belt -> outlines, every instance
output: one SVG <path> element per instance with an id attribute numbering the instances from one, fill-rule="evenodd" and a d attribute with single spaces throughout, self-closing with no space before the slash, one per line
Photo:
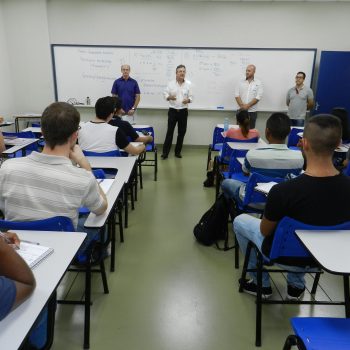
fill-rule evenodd
<path id="1" fill-rule="evenodd" d="M 172 107 L 171 107 L 168 109 L 171 109 L 178 112 L 185 111 L 188 109 L 186 108 L 181 109 L 177 109 Z"/>

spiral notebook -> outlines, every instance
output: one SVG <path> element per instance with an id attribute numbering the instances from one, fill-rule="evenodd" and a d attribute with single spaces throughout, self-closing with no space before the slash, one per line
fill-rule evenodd
<path id="1" fill-rule="evenodd" d="M 25 260 L 29 267 L 33 269 L 35 267 L 39 264 L 51 254 L 53 253 L 54 249 L 49 247 L 43 246 L 35 243 L 31 243 L 23 242 L 23 240 L 20 244 L 20 249 L 16 250 L 17 253 Z"/>

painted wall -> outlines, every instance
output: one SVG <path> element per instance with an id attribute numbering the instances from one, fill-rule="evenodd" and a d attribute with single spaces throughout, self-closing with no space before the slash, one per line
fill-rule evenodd
<path id="1" fill-rule="evenodd" d="M 6 29 L 7 49 L 10 60 L 10 68 L 14 103 L 12 114 L 31 112 L 40 113 L 46 105 L 53 101 L 54 96 L 53 91 L 53 81 L 52 76 L 48 26 L 46 4 L 46 0 L 9 0 L 3 2 L 3 24 Z"/>
<path id="2" fill-rule="evenodd" d="M 350 3 L 346 2 L 327 3 L 303 2 L 221 2 L 179 1 L 122 1 L 104 0 L 100 1 L 84 0 L 8 0 L 3 2 L 3 10 L 6 14 L 6 36 L 12 69 L 11 76 L 15 96 L 22 96 L 20 102 L 15 106 L 18 112 L 40 111 L 53 99 L 53 87 L 49 43 L 117 45 L 145 45 L 243 47 L 267 47 L 312 48 L 332 50 L 350 50 L 350 42 L 341 38 L 347 37 L 349 32 L 350 12 Z M 229 115 L 233 117 L 233 113 L 223 112 L 190 111 L 188 130 L 185 140 L 187 144 L 209 144 L 213 126 Z M 163 143 L 166 126 L 166 110 L 145 110 L 139 109 L 139 122 L 152 124 L 156 127 L 157 142 Z M 262 114 L 257 124 L 259 129 L 264 129 L 266 114 Z M 83 119 L 87 119 L 93 114 L 92 110 L 82 109 Z M 291 72 L 291 85 L 294 84 L 294 76 L 295 72 Z"/>
<path id="3" fill-rule="evenodd" d="M 6 117 L 12 113 L 13 109 L 13 89 L 10 68 L 10 62 L 7 47 L 7 34 L 5 30 L 3 9 L 3 5 L 1 2 L 0 5 L 0 65 L 0 115 Z"/>

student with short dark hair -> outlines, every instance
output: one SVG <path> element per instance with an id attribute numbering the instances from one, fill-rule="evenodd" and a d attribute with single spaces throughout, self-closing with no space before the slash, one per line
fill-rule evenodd
<path id="1" fill-rule="evenodd" d="M 146 144 L 152 142 L 154 138 L 150 135 L 146 135 L 140 136 L 138 134 L 132 126 L 128 121 L 122 119 L 122 105 L 120 97 L 114 96 L 115 104 L 115 112 L 113 117 L 110 121 L 109 124 L 113 126 L 115 126 L 121 129 L 127 137 L 128 137 L 134 142 L 142 142 Z"/>
<path id="2" fill-rule="evenodd" d="M 76 108 L 66 102 L 55 102 L 48 106 L 42 114 L 42 132 L 45 139 L 45 145 L 42 153 L 32 152 L 29 156 L 7 160 L 0 168 L 0 208 L 4 214 L 6 220 L 15 221 L 30 221 L 44 219 L 55 216 L 64 216 L 71 219 L 75 228 L 79 227 L 79 231 L 89 233 L 79 251 L 83 252 L 91 242 L 98 231 L 94 229 L 85 229 L 84 224 L 86 217 L 79 218 L 78 211 L 80 207 L 84 206 L 97 215 L 104 213 L 107 208 L 107 199 L 91 171 L 91 167 L 77 143 L 80 116 Z M 72 161 L 79 166 L 72 165 Z"/>
<path id="3" fill-rule="evenodd" d="M 242 214 L 235 218 L 233 226 L 241 251 L 245 253 L 248 241 L 252 241 L 262 253 L 268 256 L 272 244 L 274 232 L 279 222 L 283 217 L 287 216 L 306 224 L 321 226 L 330 226 L 340 224 L 350 220 L 350 178 L 339 172 L 333 165 L 332 158 L 334 150 L 341 142 L 341 126 L 338 119 L 330 115 L 319 115 L 311 118 L 306 124 L 301 142 L 303 152 L 307 161 L 307 167 L 303 174 L 291 180 L 276 185 L 270 190 L 262 220 L 258 219 L 246 214 Z M 298 271 L 304 272 L 305 270 L 299 267 L 288 267 L 289 272 L 287 278 L 287 298 L 292 299 L 299 299 L 305 291 L 304 273 L 292 273 Z M 245 292 L 256 295 L 256 274 L 250 273 L 252 279 L 248 281 L 240 281 Z M 263 273 L 263 294 L 267 297 L 272 294 L 268 273 Z M 256 258 L 254 252 L 250 256 L 248 268 L 254 268 L 256 264 Z"/>
<path id="4" fill-rule="evenodd" d="M 131 144 L 130 143 L 121 128 L 109 124 L 116 110 L 116 102 L 115 97 L 107 96 L 98 99 L 95 105 L 95 109 L 96 115 L 95 119 L 82 125 L 82 126 L 79 132 L 79 138 L 78 140 L 79 144 L 84 151 L 88 151 L 100 153 L 113 151 L 121 149 L 130 154 L 137 155 L 141 153 L 145 150 L 145 146 L 141 145 L 136 147 Z"/>
<path id="5" fill-rule="evenodd" d="M 248 175 L 253 172 L 267 176 L 283 178 L 289 174 L 298 175 L 302 169 L 304 162 L 301 152 L 288 149 L 285 140 L 290 131 L 290 121 L 288 116 L 283 113 L 273 113 L 268 119 L 266 123 L 265 136 L 269 144 L 265 146 L 254 149 L 247 152 L 242 168 L 243 172 Z M 245 187 L 242 181 L 227 179 L 222 182 L 221 188 L 224 194 L 227 198 L 243 198 Z"/>
<path id="6" fill-rule="evenodd" d="M 0 238 L 0 321 L 10 313 L 15 308 L 29 297 L 35 288 L 35 279 L 31 270 L 22 258 L 15 251 L 11 245 L 19 246 L 20 242 L 18 236 L 14 233 L 9 232 L 1 234 Z"/>

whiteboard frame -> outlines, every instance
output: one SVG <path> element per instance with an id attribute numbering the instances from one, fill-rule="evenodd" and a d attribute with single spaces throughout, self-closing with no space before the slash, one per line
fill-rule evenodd
<path id="1" fill-rule="evenodd" d="M 56 70 L 56 65 L 54 51 L 55 47 L 72 47 L 103 48 L 112 48 L 135 49 L 176 49 L 183 50 L 181 49 L 206 50 L 224 50 L 233 51 L 237 50 L 266 51 L 308 51 L 314 53 L 313 62 L 311 72 L 310 87 L 313 86 L 315 67 L 317 52 L 317 48 L 265 48 L 221 47 L 212 47 L 178 46 L 158 46 L 116 45 L 100 45 L 78 44 L 51 44 L 51 53 L 53 76 L 54 85 L 55 101 L 58 101 L 58 92 Z M 195 107 L 197 108 L 190 108 L 193 110 L 228 111 L 228 109 L 213 109 L 201 108 Z M 143 106 L 139 109 L 168 109 L 168 106 L 161 107 Z M 260 110 L 258 111 L 265 112 L 272 112 L 267 110 Z"/>

